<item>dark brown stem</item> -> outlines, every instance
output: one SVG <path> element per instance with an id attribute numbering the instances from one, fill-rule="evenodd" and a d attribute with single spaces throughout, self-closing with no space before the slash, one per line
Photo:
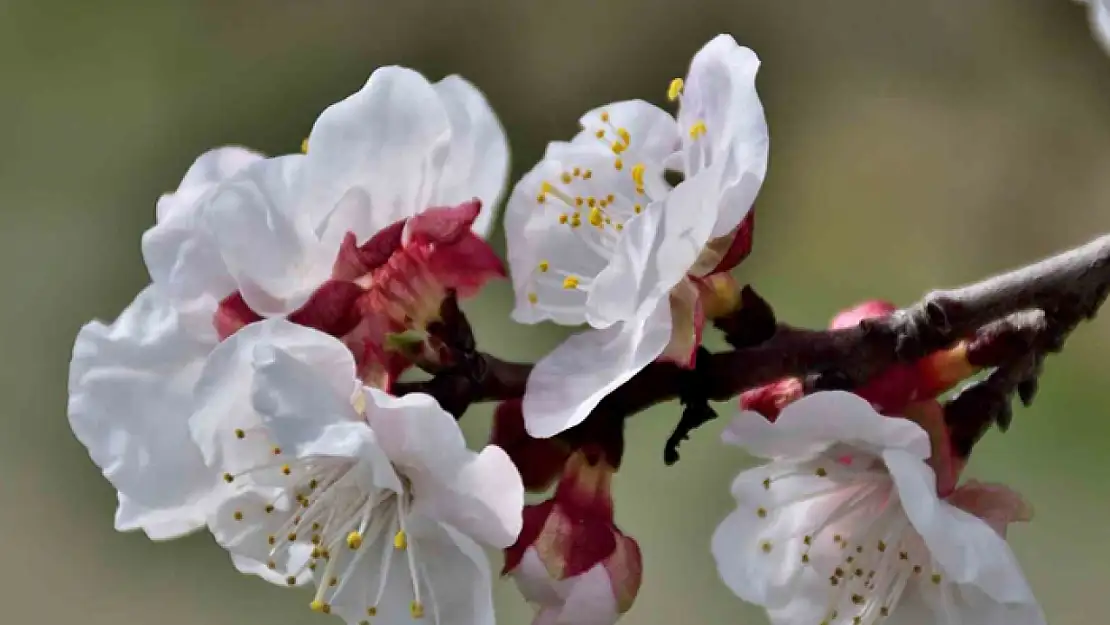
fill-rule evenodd
<path id="1" fill-rule="evenodd" d="M 728 400 L 749 389 L 788 376 L 806 378 L 810 388 L 855 388 L 898 362 L 910 362 L 966 338 L 990 335 L 992 323 L 1022 323 L 1024 343 L 999 348 L 989 359 L 998 368 L 975 393 L 1007 399 L 1016 391 L 1031 401 L 1044 354 L 1059 350 L 1070 331 L 1082 320 L 1092 318 L 1110 291 L 1110 234 L 1085 245 L 1025 267 L 960 288 L 932 292 L 917 303 L 883 318 L 867 320 L 855 327 L 833 330 L 807 330 L 777 324 L 770 306 L 747 288 L 737 311 L 713 323 L 724 332 L 734 350 L 699 355 L 696 390 L 704 400 Z M 437 369 L 430 381 L 397 385 L 396 393 L 429 392 L 457 415 L 472 403 L 522 397 L 532 365 L 506 362 L 484 353 L 469 351 L 473 341 L 447 336 L 445 344 L 464 346 L 455 366 Z M 623 419 L 660 402 L 681 398 L 690 406 L 690 373 L 668 363 L 653 363 L 603 400 L 590 418 Z M 972 402 L 967 391 L 949 405 L 952 414 L 962 414 Z M 672 438 L 679 441 L 686 433 L 679 427 Z M 444 318 L 460 314 L 454 306 Z M 991 422 L 1008 423 L 996 416 Z M 705 419 L 704 412 L 690 420 Z"/>

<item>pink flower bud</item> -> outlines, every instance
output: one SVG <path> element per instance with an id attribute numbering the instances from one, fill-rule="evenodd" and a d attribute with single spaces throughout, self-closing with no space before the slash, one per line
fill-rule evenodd
<path id="1" fill-rule="evenodd" d="M 741 409 L 754 411 L 773 422 L 785 407 L 803 396 L 803 382 L 797 378 L 784 378 L 771 383 L 751 389 L 741 394 L 739 400 Z"/>
<path id="2" fill-rule="evenodd" d="M 512 576 L 526 599 L 539 607 L 534 625 L 609 625 L 630 608 L 639 589 L 642 577 L 641 553 L 635 540 L 621 532 L 614 523 L 610 485 L 613 468 L 602 459 L 602 454 L 579 450 L 572 455 L 553 498 L 540 504 L 525 507 L 523 528 L 516 544 L 506 550 L 503 574 Z"/>

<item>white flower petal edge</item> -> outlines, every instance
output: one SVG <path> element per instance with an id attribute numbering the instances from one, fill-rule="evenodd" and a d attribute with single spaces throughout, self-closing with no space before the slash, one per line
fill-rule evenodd
<path id="1" fill-rule="evenodd" d="M 205 356 L 213 344 L 191 337 L 167 299 L 154 285 L 144 290 L 111 326 L 92 322 L 81 329 L 75 344 L 69 378 L 69 419 L 72 429 L 109 481 L 119 490 L 119 504 L 114 525 L 120 531 L 143 529 L 151 539 L 162 540 L 184 535 L 203 526 L 212 492 L 219 486 L 189 438 L 187 424 L 193 389 Z"/>
<path id="2" fill-rule="evenodd" d="M 769 136 L 764 112 L 754 84 L 761 61 L 752 50 L 740 46 L 730 35 L 718 35 L 694 55 L 685 83 L 678 115 L 678 125 L 682 129 L 684 172 L 689 179 L 707 170 L 715 170 L 719 181 L 718 211 L 712 233 L 713 238 L 724 236 L 737 227 L 751 209 L 765 176 L 768 162 Z"/>
<path id="3" fill-rule="evenodd" d="M 236 288 L 220 254 L 216 239 L 201 227 L 200 208 L 218 184 L 264 158 L 261 154 L 239 147 L 225 147 L 211 150 L 199 156 L 187 171 L 176 191 L 162 196 L 157 203 L 157 224 L 142 235 L 142 251 L 152 280 L 185 318 L 191 330 L 199 335 L 214 334 L 211 318 L 220 300 Z"/>
<path id="4" fill-rule="evenodd" d="M 482 212 L 474 230 L 483 236 L 488 233 L 495 207 L 508 174 L 508 151 L 506 135 L 481 92 L 461 78 L 453 75 L 434 85 L 417 72 L 403 67 L 384 67 L 375 71 L 361 90 L 323 112 L 309 135 L 303 201 L 318 223 L 333 222 L 326 228 L 339 233 L 324 237 L 335 241 L 349 230 L 355 232 L 360 241 L 396 221 L 410 217 L 438 203 L 457 203 L 477 197 L 483 201 Z M 329 215 L 342 203 L 360 208 L 339 218 Z"/>
<path id="5" fill-rule="evenodd" d="M 553 436 L 582 422 L 602 399 L 658 357 L 670 340 L 672 332 L 669 302 L 663 301 L 644 316 L 601 330 L 590 330 L 571 336 L 538 362 L 529 377 L 522 406 L 526 430 L 532 437 L 545 438 Z"/>
<path id="6" fill-rule="evenodd" d="M 1110 52 L 1110 0 L 1078 0 L 1082 2 L 1086 1 L 1089 6 L 1089 17 L 1091 28 L 1095 38 L 1102 47 L 1108 52 Z"/>
<path id="7" fill-rule="evenodd" d="M 492 624 L 488 565 L 474 539 L 499 547 L 513 543 L 520 528 L 524 489 L 516 469 L 500 450 L 488 448 L 479 455 L 467 451 L 456 422 L 428 396 L 395 397 L 361 386 L 348 348 L 327 335 L 276 318 L 247 326 L 214 351 L 198 385 L 198 410 L 189 421 L 192 432 L 212 470 L 229 482 L 227 497 L 208 522 L 218 542 L 231 552 L 239 569 L 278 583 L 297 585 L 313 578 L 318 586 L 313 608 L 336 612 L 354 624 L 378 614 L 389 622 L 428 610 L 438 620 Z"/>
<path id="8" fill-rule="evenodd" d="M 740 474 L 731 487 L 739 507 L 715 531 L 711 546 L 723 581 L 741 598 L 767 608 L 774 623 L 827 622 L 831 625 L 871 625 L 879 621 L 896 623 L 947 622 L 1043 625 L 1043 616 L 1005 540 L 984 521 L 935 496 L 935 477 L 925 461 L 929 453 L 928 435 L 913 422 L 880 416 L 864 400 L 843 391 L 812 394 L 788 406 L 773 425 L 756 413 L 742 412 L 730 425 L 724 440 L 772 462 Z"/>
<path id="9" fill-rule="evenodd" d="M 432 203 L 436 206 L 454 206 L 477 197 L 482 201 L 482 209 L 472 228 L 475 233 L 487 239 L 495 224 L 494 217 L 508 181 L 510 158 L 509 144 L 505 131 L 485 97 L 474 85 L 456 74 L 441 80 L 433 86 L 444 105 L 451 127 L 451 142 Z"/>

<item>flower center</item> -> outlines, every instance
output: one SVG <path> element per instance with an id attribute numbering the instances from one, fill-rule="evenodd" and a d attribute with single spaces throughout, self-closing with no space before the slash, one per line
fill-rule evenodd
<path id="1" fill-rule="evenodd" d="M 268 515 L 274 515 L 279 501 L 297 502 L 288 517 L 267 539 L 270 549 L 268 567 L 275 568 L 279 559 L 294 549 L 311 549 L 311 556 L 299 571 L 291 571 L 287 580 L 291 586 L 306 568 L 312 571 L 317 583 L 317 592 L 309 607 L 316 611 L 330 614 L 333 598 L 344 589 L 346 581 L 366 557 L 381 556 L 381 561 L 377 563 L 377 587 L 372 590 L 372 601 L 365 604 L 366 616 L 375 616 L 384 596 L 395 556 L 407 558 L 412 594 L 410 613 L 413 618 L 421 618 L 424 614 L 416 557 L 417 547 L 407 529 L 407 519 L 413 501 L 409 483 L 402 477 L 403 493 L 367 487 L 354 470 L 355 463 L 349 459 L 329 457 L 309 457 L 287 464 L 270 464 L 252 469 L 232 479 L 248 474 L 262 486 L 278 486 L 282 493 L 263 510 Z M 242 521 L 242 511 L 235 511 L 235 521 Z M 352 589 L 346 592 L 362 593 L 363 589 Z"/>
<path id="2" fill-rule="evenodd" d="M 611 165 L 619 172 L 627 171 L 631 180 L 625 181 L 618 177 L 614 186 L 605 186 L 615 179 L 605 176 L 595 177 L 593 170 L 587 167 L 574 165 L 554 178 L 543 182 L 536 200 L 541 210 L 553 209 L 552 218 L 568 228 L 592 251 L 602 258 L 608 259 L 620 238 L 626 221 L 641 213 L 651 200 L 644 184 L 646 167 L 644 163 L 626 164 L 624 159 L 633 139 L 629 130 L 613 124 L 608 112 L 602 111 L 599 117 L 600 122 L 596 128 L 586 127 L 585 131 L 590 132 L 615 155 Z M 549 260 L 541 260 L 532 272 L 533 285 L 541 281 L 554 282 L 566 290 L 588 290 L 592 281 L 588 278 L 552 266 Z M 538 294 L 533 290 L 528 297 L 532 304 L 538 303 Z"/>

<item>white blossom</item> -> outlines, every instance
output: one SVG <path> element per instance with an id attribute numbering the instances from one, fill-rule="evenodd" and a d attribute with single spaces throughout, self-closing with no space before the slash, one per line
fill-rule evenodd
<path id="1" fill-rule="evenodd" d="M 281 316 L 295 311 L 330 276 L 345 235 L 352 231 L 360 243 L 386 226 L 433 206 L 452 205 L 478 198 L 484 204 L 473 226 L 476 233 L 486 235 L 509 169 L 505 134 L 481 93 L 456 75 L 432 85 L 413 70 L 390 66 L 375 71 L 362 90 L 322 112 L 307 141 L 308 153 L 269 158 L 239 147 L 220 148 L 201 155 L 187 171 L 178 189 L 157 201 L 157 224 L 144 234 L 142 248 L 152 283 L 111 326 L 94 321 L 81 330 L 76 340 L 70 374 L 69 420 L 75 433 L 120 494 L 116 525 L 119 530 L 144 529 L 152 538 L 170 538 L 199 528 L 213 480 L 201 467 L 185 433 L 194 383 L 205 359 L 221 338 L 214 319 L 221 303 L 237 293 L 257 316 Z"/>
<path id="2" fill-rule="evenodd" d="M 191 432 L 211 470 L 222 475 L 230 492 L 208 521 L 214 535 L 232 554 L 239 569 L 279 584 L 298 585 L 312 579 L 318 587 L 311 608 L 340 615 L 350 624 L 365 622 L 409 623 L 413 617 L 428 617 L 432 623 L 486 624 L 493 622 L 489 565 L 479 544 L 502 548 L 513 543 L 522 526 L 523 488 L 518 471 L 502 449 L 489 445 L 480 454 L 469 451 L 454 418 L 427 395 L 415 394 L 399 398 L 361 384 L 349 349 L 331 336 L 278 319 L 250 325 L 216 348 L 198 384 L 200 408 L 189 421 Z"/>
<path id="3" fill-rule="evenodd" d="M 543 159 L 516 185 L 505 212 L 508 255 L 516 296 L 513 318 L 526 324 L 549 320 L 562 324 L 589 324 L 590 329 L 569 339 L 536 365 L 523 406 L 529 433 L 546 438 L 578 423 L 607 394 L 660 355 L 690 367 L 704 320 L 698 289 L 699 279 L 718 270 L 750 209 L 766 172 L 768 144 L 766 124 L 754 83 L 759 61 L 754 53 L 721 34 L 695 55 L 686 79 L 673 82 L 669 95 L 680 101 L 677 118 L 643 101 L 622 101 L 592 110 L 581 118 L 583 130 L 569 142 L 551 143 Z M 685 179 L 672 189 L 663 176 L 667 169 L 680 172 Z"/>
<path id="4" fill-rule="evenodd" d="M 958 623 L 990 625 L 1044 625 L 1044 616 L 1000 531 L 1007 522 L 1029 520 L 1028 509 L 1016 494 L 1002 487 L 967 484 L 944 500 L 937 498 L 934 472 L 926 463 L 931 449 L 927 433 L 912 421 L 881 416 L 865 400 L 845 392 L 821 392 L 789 404 L 773 424 L 754 412 L 742 412 L 725 431 L 725 441 L 768 460 L 770 464 L 740 473 L 731 489 L 739 507 L 717 527 L 711 546 L 722 579 L 740 598 L 765 607 L 775 625 L 812 624 L 843 625 Z"/>

